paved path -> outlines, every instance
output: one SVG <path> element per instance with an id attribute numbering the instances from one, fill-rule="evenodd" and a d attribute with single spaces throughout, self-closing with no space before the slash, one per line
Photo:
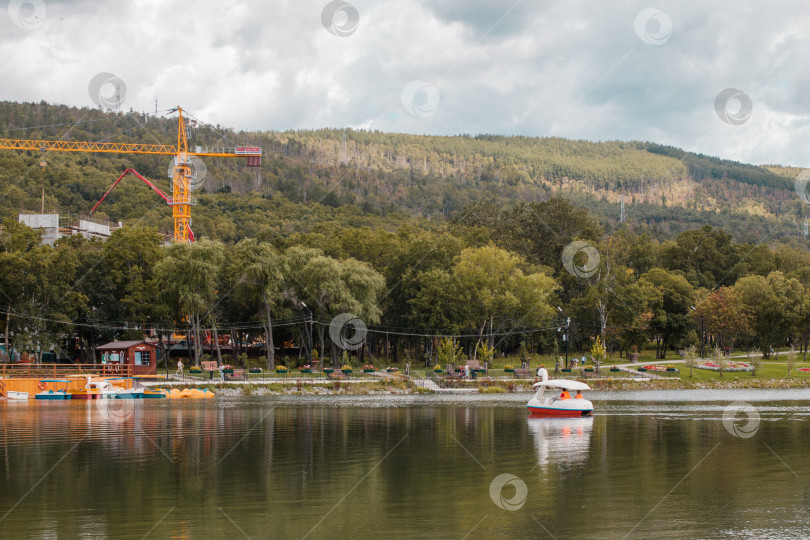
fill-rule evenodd
<path id="1" fill-rule="evenodd" d="M 450 394 L 469 393 L 478 393 L 478 388 L 442 388 L 432 380 L 427 378 L 423 378 L 413 377 L 412 380 L 416 386 L 430 390 L 436 393 L 446 393 Z"/>
<path id="2" fill-rule="evenodd" d="M 615 367 L 619 369 L 624 372 L 630 373 L 637 377 L 641 378 L 654 379 L 664 379 L 675 378 L 673 377 L 665 377 L 654 373 L 649 371 L 644 372 L 638 371 L 626 366 L 633 366 L 642 365 L 642 364 L 626 364 L 624 365 L 616 365 Z M 642 363 L 645 365 L 649 365 L 652 363 Z"/>
<path id="3" fill-rule="evenodd" d="M 433 391 L 439 392 L 441 389 L 434 381 L 427 379 L 414 378 L 413 381 L 417 387 L 424 388 Z"/>

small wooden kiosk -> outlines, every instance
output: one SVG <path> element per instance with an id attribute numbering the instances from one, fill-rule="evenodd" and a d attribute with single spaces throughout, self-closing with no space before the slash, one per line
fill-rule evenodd
<path id="1" fill-rule="evenodd" d="M 117 365 L 126 366 L 130 366 L 129 372 L 133 375 L 157 375 L 158 347 L 148 342 L 141 340 L 139 341 L 118 341 L 105 344 L 96 348 L 101 354 L 101 363 L 111 367 Z"/>

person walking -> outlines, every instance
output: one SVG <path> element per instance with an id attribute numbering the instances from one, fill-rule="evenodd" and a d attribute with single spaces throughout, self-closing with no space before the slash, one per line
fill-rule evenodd
<path id="1" fill-rule="evenodd" d="M 184 366 L 182 362 L 182 360 L 178 360 L 176 374 L 183 375 L 183 370 Z"/>

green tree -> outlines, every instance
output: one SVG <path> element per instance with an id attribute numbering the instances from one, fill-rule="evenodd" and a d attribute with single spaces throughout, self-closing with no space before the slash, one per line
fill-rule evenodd
<path id="1" fill-rule="evenodd" d="M 284 277 L 286 273 L 285 257 L 270 245 L 246 238 L 237 244 L 230 267 L 230 279 L 236 294 L 240 297 L 250 313 L 257 314 L 263 325 L 265 336 L 267 364 L 267 370 L 275 369 L 275 359 L 273 333 L 273 322 L 274 314 L 280 307 L 284 300 Z"/>
<path id="2" fill-rule="evenodd" d="M 694 291 L 693 287 L 682 274 L 665 270 L 661 268 L 655 268 L 642 275 L 639 282 L 648 284 L 660 293 L 660 301 L 652 311 L 654 315 L 650 323 L 651 329 L 656 339 L 658 358 L 664 359 L 668 348 L 675 344 L 680 344 L 689 330 L 688 317 Z"/>
<path id="3" fill-rule="evenodd" d="M 463 353 L 461 345 L 457 343 L 453 338 L 445 337 L 440 340 L 437 350 L 438 364 L 436 365 L 443 366 L 450 364 L 455 364 L 457 359 L 461 357 Z"/>
<path id="4" fill-rule="evenodd" d="M 288 273 L 285 280 L 287 297 L 296 302 L 304 301 L 322 323 L 318 325 L 319 340 L 321 345 L 321 358 L 325 357 L 325 331 L 332 318 L 342 313 L 350 313 L 363 320 L 365 324 L 375 324 L 379 322 L 382 311 L 378 305 L 379 298 L 385 286 L 385 278 L 366 263 L 352 259 L 340 260 L 324 255 L 321 250 L 298 247 L 291 247 L 286 252 Z M 333 364 L 337 361 L 337 351 L 333 342 L 330 348 Z"/>
<path id="5" fill-rule="evenodd" d="M 218 296 L 218 287 L 224 259 L 224 250 L 221 243 L 204 239 L 191 244 L 172 244 L 166 248 L 166 256 L 154 267 L 155 274 L 162 285 L 161 296 L 178 321 L 185 319 L 193 336 L 194 348 L 194 365 L 199 366 L 203 339 L 202 328 L 205 321 L 210 319 L 210 315 Z"/>
<path id="6" fill-rule="evenodd" d="M 737 281 L 733 288 L 741 294 L 743 301 L 751 314 L 753 330 L 765 358 L 769 358 L 772 345 L 786 342 L 796 331 L 802 317 L 804 289 L 797 280 L 786 278 L 783 273 L 776 271 L 766 277 L 755 275 L 747 276 Z"/>
<path id="7" fill-rule="evenodd" d="M 468 248 L 462 251 L 452 271 L 458 278 L 461 287 L 469 292 L 470 302 L 467 316 L 469 325 L 476 329 L 479 337 L 472 357 L 477 354 L 478 345 L 482 342 L 487 325 L 490 329 L 489 338 L 489 347 L 493 347 L 496 318 L 499 326 L 531 325 L 543 321 L 548 321 L 553 315 L 550 299 L 555 287 L 554 279 L 540 272 L 536 272 L 526 275 L 520 267 L 526 263 L 516 255 L 491 245 L 478 248 Z"/>
<path id="8" fill-rule="evenodd" d="M 679 235 L 675 242 L 667 242 L 661 246 L 662 260 L 664 267 L 670 270 L 681 270 L 692 285 L 709 288 L 713 288 L 718 285 L 734 283 L 741 274 L 743 268 L 738 264 L 743 259 L 739 245 L 733 242 L 730 234 L 720 230 L 715 230 L 710 226 L 706 225 L 699 229 L 685 232 Z"/>
<path id="9" fill-rule="evenodd" d="M 76 255 L 70 249 L 41 245 L 39 233 L 12 219 L 5 219 L 0 237 L 0 303 L 5 307 L 5 347 L 7 355 L 13 348 L 37 350 L 38 354 L 50 348 L 58 353 L 69 333 L 71 320 L 87 304 L 87 297 L 73 287 L 77 264 Z"/>
<path id="10" fill-rule="evenodd" d="M 167 315 L 160 304 L 155 301 L 163 287 L 172 285 L 156 279 L 155 268 L 167 251 L 162 250 L 163 240 L 156 227 L 123 227 L 113 232 L 111 236 L 103 245 L 103 265 L 107 271 L 116 297 L 122 308 L 124 319 L 130 322 L 132 326 L 147 325 L 164 321 Z"/>

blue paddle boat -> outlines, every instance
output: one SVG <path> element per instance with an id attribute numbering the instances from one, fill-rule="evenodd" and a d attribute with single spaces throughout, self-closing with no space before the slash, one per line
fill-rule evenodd
<path id="1" fill-rule="evenodd" d="M 35 395 L 35 399 L 40 400 L 62 400 L 71 399 L 71 394 L 66 391 L 67 385 L 71 382 L 68 380 L 48 379 L 38 381 L 38 387 L 43 390 L 43 391 Z M 56 384 L 58 383 L 66 384 L 64 388 L 56 390 L 52 389 L 47 389 L 47 384 Z"/>

